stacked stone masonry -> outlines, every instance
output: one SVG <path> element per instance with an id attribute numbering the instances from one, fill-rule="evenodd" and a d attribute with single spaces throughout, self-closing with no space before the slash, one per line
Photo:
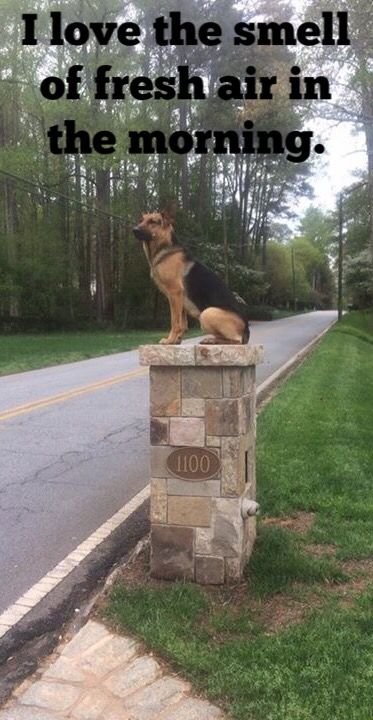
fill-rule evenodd
<path id="1" fill-rule="evenodd" d="M 255 368 L 263 360 L 263 347 L 198 345 L 194 346 L 145 346 L 140 349 L 140 364 L 150 366 L 151 511 L 151 574 L 157 578 L 190 580 L 203 584 L 219 584 L 237 581 L 252 550 L 256 532 L 256 517 L 243 519 L 241 510 L 243 498 L 256 499 L 255 461 L 256 411 Z M 220 466 L 215 475 L 206 479 L 187 480 L 176 477 L 167 462 L 173 451 L 183 448 L 204 448 L 218 456 Z"/>

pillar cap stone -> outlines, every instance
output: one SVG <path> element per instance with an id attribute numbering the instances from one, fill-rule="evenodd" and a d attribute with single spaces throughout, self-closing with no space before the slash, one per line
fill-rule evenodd
<path id="1" fill-rule="evenodd" d="M 191 367 L 210 366 L 239 367 L 256 366 L 264 361 L 264 350 L 262 345 L 199 345 L 147 345 L 139 347 L 139 353 L 140 365 L 145 366 L 187 366 Z"/>

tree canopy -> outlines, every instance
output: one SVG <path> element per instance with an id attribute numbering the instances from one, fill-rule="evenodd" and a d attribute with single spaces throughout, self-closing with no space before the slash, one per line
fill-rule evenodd
<path id="1" fill-rule="evenodd" d="M 218 101 L 215 91 L 219 78 L 227 73 L 241 75 L 248 64 L 247 47 L 222 45 L 213 50 L 200 45 L 165 47 L 155 44 L 151 30 L 155 17 L 168 11 L 163 0 L 134 0 L 123 5 L 115 0 L 65 0 L 59 6 L 67 23 L 134 19 L 144 31 L 144 42 L 135 49 L 116 44 L 116 51 L 89 40 L 82 48 L 67 44 L 52 46 L 47 42 L 50 7 L 46 0 L 36 0 L 32 11 L 37 12 L 40 41 L 36 47 L 21 45 L 22 0 L 3 0 L 0 61 L 0 316 L 3 326 L 78 327 L 90 323 L 115 323 L 122 327 L 148 326 L 161 321 L 165 305 L 149 282 L 147 266 L 130 230 L 140 214 L 171 201 L 177 204 L 177 239 L 221 274 L 250 305 L 267 304 L 287 306 L 294 304 L 294 270 L 296 302 L 301 306 L 327 307 L 333 302 L 333 285 L 329 268 L 330 222 L 314 209 L 305 216 L 298 238 L 291 244 L 294 228 L 292 208 L 298 196 L 310 195 L 310 165 L 287 162 L 284 156 L 260 155 L 128 155 L 125 139 L 129 131 L 144 128 L 173 132 L 198 128 L 233 129 L 241 133 L 244 120 L 252 117 L 260 130 L 275 126 L 286 132 L 302 125 L 306 108 L 286 101 L 279 91 L 275 101 Z M 99 65 L 111 65 L 110 74 L 152 77 L 172 75 L 177 67 L 187 63 L 192 73 L 204 78 L 208 92 L 206 100 L 137 101 L 129 96 L 124 100 L 95 100 L 93 88 L 94 75 Z M 90 131 L 112 130 L 119 139 L 115 155 L 52 155 L 46 141 L 47 129 L 67 118 Z M 242 19 L 242 11 L 226 0 L 179 0 L 178 7 L 184 18 L 200 23 L 215 18 L 226 32 Z M 51 101 L 42 97 L 38 86 L 47 73 L 64 79 L 71 65 L 84 65 L 84 78 L 80 102 L 66 99 Z M 294 59 L 293 50 L 283 46 L 250 49 L 250 62 L 265 76 L 274 67 L 281 82 Z M 259 10 L 270 19 L 279 9 L 276 3 L 250 0 L 245 6 L 245 16 L 255 16 Z M 355 228 L 356 244 L 370 221 L 370 212 L 360 215 L 361 226 Z M 292 219 L 292 228 L 277 224 L 279 219 Z M 291 13 L 289 2 L 280 11 Z"/>

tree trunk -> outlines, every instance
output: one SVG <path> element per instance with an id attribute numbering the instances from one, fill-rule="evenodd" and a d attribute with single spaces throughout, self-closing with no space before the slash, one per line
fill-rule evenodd
<path id="1" fill-rule="evenodd" d="M 181 200 L 183 209 L 186 211 L 189 209 L 189 192 L 188 169 L 188 158 L 187 154 L 180 155 L 181 177 Z M 182 132 L 187 130 L 187 101 L 180 101 L 179 112 L 179 128 Z"/>
<path id="2" fill-rule="evenodd" d="M 85 316 L 89 315 L 90 297 L 90 291 L 89 276 L 87 273 L 87 248 L 84 235 L 84 228 L 83 213 L 81 205 L 82 199 L 81 172 L 81 159 L 80 155 L 75 155 L 74 160 L 75 164 L 74 168 L 75 178 L 75 198 L 77 202 L 74 215 L 74 239 L 75 251 L 78 263 L 78 276 L 80 303 Z"/>
<path id="3" fill-rule="evenodd" d="M 364 125 L 366 140 L 368 157 L 368 199 L 369 221 L 369 227 L 368 246 L 372 260 L 373 261 L 373 107 L 371 111 L 372 119 Z"/>
<path id="4" fill-rule="evenodd" d="M 113 296 L 112 267 L 111 246 L 111 230 L 110 219 L 99 212 L 97 219 L 96 258 L 96 310 L 98 323 L 112 322 L 114 309 Z M 97 187 L 96 191 L 97 209 L 109 212 L 110 206 L 110 171 L 105 169 L 98 169 L 96 172 L 96 179 Z"/>

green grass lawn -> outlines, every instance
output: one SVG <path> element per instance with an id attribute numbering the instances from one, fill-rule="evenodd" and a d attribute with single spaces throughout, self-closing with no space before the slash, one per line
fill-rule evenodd
<path id="1" fill-rule="evenodd" d="M 112 592 L 103 614 L 109 621 L 139 637 L 193 683 L 195 688 L 223 707 L 235 720 L 370 720 L 373 716 L 373 395 L 373 313 L 351 313 L 328 334 L 314 354 L 281 389 L 272 402 L 264 408 L 258 420 L 258 490 L 263 516 L 259 524 L 257 542 L 243 583 L 234 588 L 204 589 L 188 584 L 155 583 L 144 574 L 136 581 L 125 571 Z"/>
<path id="2" fill-rule="evenodd" d="M 0 376 L 30 370 L 83 360 L 95 357 L 132 350 L 143 344 L 156 343 L 168 333 L 164 330 L 134 330 L 123 332 L 95 331 L 68 332 L 5 334 L 0 334 Z M 278 319 L 289 316 L 295 313 L 275 310 L 273 314 L 273 319 Z M 186 339 L 202 335 L 200 327 L 189 329 Z"/>
<path id="3" fill-rule="evenodd" d="M 316 512 L 316 521 L 312 531 L 313 541 L 335 544 L 339 558 L 364 557 L 373 553 L 373 485 L 372 481 L 373 461 L 373 313 L 349 314 L 327 337 L 317 352 L 277 396 L 276 400 L 267 407 L 259 421 L 258 464 L 258 485 L 259 499 L 264 513 L 272 515 L 288 514 L 300 510 Z"/>
<path id="4" fill-rule="evenodd" d="M 34 369 L 83 360 L 90 358 L 131 350 L 143 344 L 156 343 L 167 334 L 164 330 L 152 331 L 102 332 L 76 332 L 37 334 L 0 335 L 0 376 Z M 189 330 L 188 337 L 201 334 L 201 329 Z"/>

